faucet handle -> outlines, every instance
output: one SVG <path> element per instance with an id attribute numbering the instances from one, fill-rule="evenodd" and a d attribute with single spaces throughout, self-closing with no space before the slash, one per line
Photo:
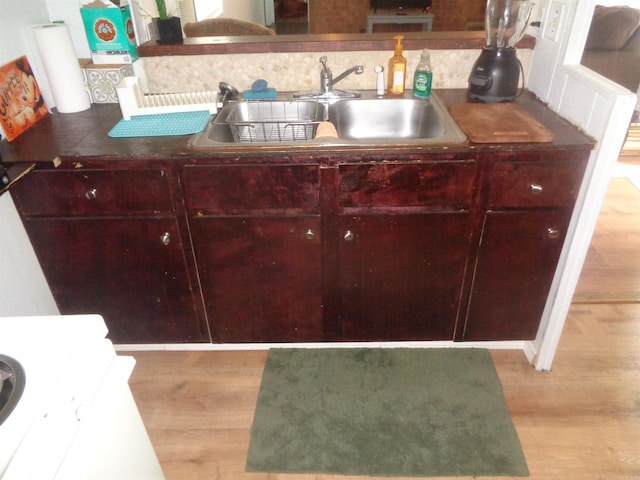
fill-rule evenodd
<path id="1" fill-rule="evenodd" d="M 321 78 L 330 78 L 332 75 L 331 71 L 327 66 L 327 60 L 328 60 L 326 56 L 322 56 L 321 58 L 320 56 L 320 62 L 322 65 Z"/>
<path id="2" fill-rule="evenodd" d="M 323 55 L 320 59 L 320 63 L 322 63 L 323 67 L 320 73 L 321 87 L 321 92 L 326 92 L 330 91 L 331 87 L 330 83 L 332 79 L 332 74 L 331 70 L 327 66 L 327 57 Z"/>

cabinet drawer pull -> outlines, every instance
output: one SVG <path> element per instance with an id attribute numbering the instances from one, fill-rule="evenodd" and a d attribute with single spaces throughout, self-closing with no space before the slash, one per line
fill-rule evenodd
<path id="1" fill-rule="evenodd" d="M 85 193 L 85 197 L 90 200 L 98 198 L 97 197 L 97 189 L 95 188 L 91 188 Z"/>
<path id="2" fill-rule="evenodd" d="M 531 184 L 530 186 L 530 190 L 533 195 L 539 195 L 542 193 L 543 189 L 542 185 L 536 184 Z"/>
<path id="3" fill-rule="evenodd" d="M 548 237 L 551 239 L 555 239 L 559 237 L 560 233 L 558 229 L 552 227 L 548 227 L 547 230 Z"/>
<path id="4" fill-rule="evenodd" d="M 307 240 L 311 240 L 313 239 L 315 235 L 313 231 L 310 229 L 308 229 L 305 233 L 305 239 Z"/>
<path id="5" fill-rule="evenodd" d="M 169 232 L 166 232 L 162 234 L 160 238 L 162 244 L 166 246 L 168 246 L 169 245 L 171 241 L 171 237 Z"/>
<path id="6" fill-rule="evenodd" d="M 344 235 L 344 237 L 343 237 L 345 241 L 353 241 L 355 237 L 354 233 L 350 230 L 347 230 Z"/>

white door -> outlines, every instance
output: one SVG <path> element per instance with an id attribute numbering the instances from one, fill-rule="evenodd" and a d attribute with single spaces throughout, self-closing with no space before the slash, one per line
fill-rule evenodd
<path id="1" fill-rule="evenodd" d="M 579 64 L 593 13 L 597 0 L 541 0 L 547 18 L 542 18 L 542 27 L 533 54 L 527 86 L 552 108 L 591 135 L 598 142 L 590 159 L 559 264 L 536 340 L 531 345 L 533 352 L 537 354 L 536 366 L 537 370 L 550 370 L 553 359 L 606 192 L 625 137 L 636 100 L 635 94 Z M 555 19 L 550 18 L 551 12 L 555 13 Z M 555 26 L 553 30 L 547 24 Z M 550 8 L 551 2 L 555 8 Z"/>
<path id="2" fill-rule="evenodd" d="M 275 22 L 275 9 L 274 0 L 264 0 L 265 22 L 265 26 L 272 26 Z"/>
<path id="3" fill-rule="evenodd" d="M 265 0 L 223 0 L 223 13 L 221 16 L 225 18 L 233 18 L 257 23 L 265 25 Z"/>
<path id="4" fill-rule="evenodd" d="M 201 20 L 209 18 L 216 18 L 222 15 L 223 11 L 223 0 L 193 0 L 195 8 L 195 15 L 197 20 Z"/>

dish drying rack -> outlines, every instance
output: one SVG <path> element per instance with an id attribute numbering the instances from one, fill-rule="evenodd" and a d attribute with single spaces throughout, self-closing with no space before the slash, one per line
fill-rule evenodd
<path id="1" fill-rule="evenodd" d="M 116 88 L 119 103 L 123 119 L 130 120 L 132 116 L 187 112 L 207 110 L 212 114 L 217 113 L 218 93 L 214 91 L 208 91 L 181 93 L 143 94 L 139 85 L 139 79 L 135 77 L 124 77 Z"/>
<path id="2" fill-rule="evenodd" d="M 235 141 L 240 143 L 306 141 L 313 139 L 316 129 L 320 122 L 318 101 L 305 101 L 291 102 L 283 101 L 253 102 L 249 101 L 236 104 L 225 120 L 229 125 Z"/>

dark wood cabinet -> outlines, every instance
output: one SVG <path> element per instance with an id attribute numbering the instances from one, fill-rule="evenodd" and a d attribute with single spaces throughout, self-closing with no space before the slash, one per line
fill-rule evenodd
<path id="1" fill-rule="evenodd" d="M 339 166 L 339 210 L 337 236 L 338 306 L 341 340 L 453 340 L 471 237 L 471 215 L 477 166 L 473 159 L 434 162 L 426 161 L 418 164 L 409 161 L 379 162 Z"/>
<path id="2" fill-rule="evenodd" d="M 559 259 L 573 208 L 582 178 L 584 162 L 565 154 L 556 156 L 552 161 L 526 155 L 517 157 L 500 155 L 491 172 L 490 192 L 483 218 L 479 249 L 475 265 L 470 298 L 462 340 L 526 340 L 535 338 Z"/>
<path id="3" fill-rule="evenodd" d="M 418 214 L 341 216 L 339 227 L 340 235 L 338 261 L 341 334 L 343 340 L 452 340 L 469 246 L 470 218 L 468 211 L 447 213 L 422 213 Z"/>
<path id="4" fill-rule="evenodd" d="M 118 343 L 384 341 L 447 340 L 521 340 L 534 339 L 554 275 L 587 158 L 567 151 L 541 154 L 532 152 L 483 154 L 359 156 L 356 162 L 349 152 L 327 158 L 256 157 L 233 163 L 215 158 L 149 167 L 142 161 L 112 169 L 67 164 L 62 168 L 32 171 L 13 191 L 25 225 L 62 313 L 100 313 L 105 317 L 112 339 Z"/>
<path id="5" fill-rule="evenodd" d="M 516 101 L 555 135 L 549 143 L 440 144 L 399 141 L 397 145 L 370 142 L 344 146 L 324 140 L 288 145 L 226 145 L 208 151 L 191 148 L 188 136 L 112 138 L 107 135 L 122 116 L 117 105 L 98 105 L 72 115 L 49 115 L 12 142 L 0 142 L 3 163 L 38 165 L 12 188 L 13 198 L 62 313 L 101 313 L 116 343 L 388 341 L 440 340 L 444 341 L 529 340 L 536 336 L 552 284 L 582 180 L 594 141 L 525 91 Z M 445 106 L 467 101 L 465 90 L 438 91 Z"/>
<path id="6" fill-rule="evenodd" d="M 321 274 L 320 222 L 318 216 L 291 216 L 269 217 L 241 216 L 219 217 L 197 216 L 191 218 L 191 229 L 201 285 L 213 340 L 220 342 L 293 342 L 318 341 L 323 340 Z"/>
<path id="7" fill-rule="evenodd" d="M 198 325 L 175 218 L 126 218 L 106 219 L 62 218 L 26 218 L 25 225 L 36 251 L 47 253 L 39 255 L 40 263 L 62 314 L 100 313 L 109 327 L 109 338 L 118 343 L 164 343 L 209 341 L 206 329 L 202 330 Z"/>
<path id="8" fill-rule="evenodd" d="M 139 170 L 44 170 L 32 172 L 16 185 L 13 196 L 23 216 L 25 226 L 60 310 L 64 314 L 98 313 L 102 314 L 109 329 L 109 337 L 116 343 L 165 343 L 210 341 L 206 325 L 195 312 L 193 295 L 185 258 L 185 252 L 173 204 L 167 173 L 163 168 Z"/>
<path id="9" fill-rule="evenodd" d="M 498 212 L 487 212 L 483 226 L 482 239 L 478 255 L 463 340 L 511 340 L 535 338 L 540 320 L 562 247 L 568 218 L 564 211 L 537 211 L 531 212 L 502 211 Z"/>
<path id="10" fill-rule="evenodd" d="M 535 337 L 559 258 L 587 158 L 567 151 L 541 154 L 531 152 L 486 154 L 360 156 L 355 162 L 349 152 L 328 159 L 305 157 L 302 162 L 272 157 L 249 158 L 233 163 L 214 158 L 149 168 L 133 161 L 126 168 L 110 169 L 91 167 L 35 170 L 19 183 L 13 194 L 62 314 L 101 313 L 109 326 L 111 338 L 118 343 L 384 341 L 449 340 L 527 340 Z"/>
<path id="11" fill-rule="evenodd" d="M 321 227 L 319 199 L 320 183 L 318 165 L 201 165 L 184 167 L 183 174 L 187 212 L 204 302 L 213 340 L 217 342 L 294 342 L 319 341 L 323 339 Z"/>

